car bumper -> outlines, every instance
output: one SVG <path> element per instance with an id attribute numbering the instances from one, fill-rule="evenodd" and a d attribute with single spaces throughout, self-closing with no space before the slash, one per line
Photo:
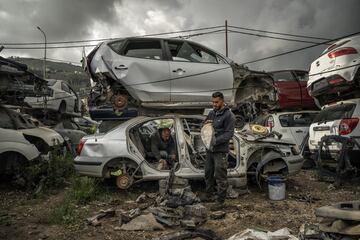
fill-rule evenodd
<path id="1" fill-rule="evenodd" d="M 125 110 L 119 115 L 115 113 L 112 107 L 98 108 L 100 107 L 91 107 L 89 110 L 90 118 L 96 121 L 103 120 L 128 120 L 130 119 L 138 116 L 138 112 L 136 109 L 132 109 L 130 108 Z"/>
<path id="2" fill-rule="evenodd" d="M 301 169 L 304 163 L 304 159 L 302 155 L 295 155 L 287 157 L 284 159 L 287 164 L 288 168 L 288 172 L 290 176 L 291 175 L 298 173 Z"/>
<path id="3" fill-rule="evenodd" d="M 308 90 L 309 90 L 309 94 L 314 97 L 320 96 L 320 95 L 336 93 L 340 92 L 345 92 L 351 90 L 353 87 L 354 86 L 353 81 L 344 81 L 343 83 L 334 85 L 329 84 L 328 81 L 331 77 L 327 78 L 323 78 L 313 83 Z"/>
<path id="4" fill-rule="evenodd" d="M 89 176 L 99 177 L 103 177 L 103 169 L 106 162 L 111 159 L 106 158 L 92 157 L 86 157 L 78 156 L 73 160 L 73 164 L 75 169 L 79 174 Z"/>

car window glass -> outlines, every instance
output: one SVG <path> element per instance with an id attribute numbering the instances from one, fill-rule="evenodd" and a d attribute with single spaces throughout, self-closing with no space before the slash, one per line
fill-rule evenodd
<path id="1" fill-rule="evenodd" d="M 355 108 L 356 104 L 353 104 L 347 103 L 345 104 L 341 104 L 333 106 L 328 107 L 322 110 L 314 119 L 313 123 L 327 121 L 339 120 L 345 118 L 351 118 Z"/>
<path id="2" fill-rule="evenodd" d="M 0 109 L 0 128 L 12 129 L 16 129 L 15 128 L 13 124 L 11 119 L 4 109 Z"/>
<path id="3" fill-rule="evenodd" d="M 303 71 L 295 71 L 296 76 L 299 81 L 308 81 L 308 73 Z"/>
<path id="4" fill-rule="evenodd" d="M 127 45 L 124 51 L 124 55 L 129 57 L 133 57 L 151 59 L 159 60 L 162 59 L 162 51 L 161 44 L 159 40 L 149 40 L 147 41 L 130 41 Z"/>
<path id="5" fill-rule="evenodd" d="M 120 54 L 121 53 L 121 49 L 123 45 L 124 41 L 125 40 L 122 40 L 114 42 L 108 44 L 112 50 L 116 51 L 115 52 Z"/>
<path id="6" fill-rule="evenodd" d="M 67 84 L 63 83 L 61 83 L 61 89 L 66 92 L 70 93 L 70 90 Z"/>
<path id="7" fill-rule="evenodd" d="M 280 115 L 279 117 L 279 121 L 282 127 L 290 127 L 290 116 L 292 115 L 287 114 L 285 115 Z"/>
<path id="8" fill-rule="evenodd" d="M 282 72 L 276 72 L 272 73 L 272 75 L 275 81 L 295 81 L 295 80 L 291 72 L 289 71 L 284 71 Z"/>
<path id="9" fill-rule="evenodd" d="M 168 47 L 169 46 L 173 61 L 186 61 L 202 63 L 218 63 L 217 59 L 215 55 L 209 51 L 201 47 L 191 44 L 187 42 L 173 42 L 169 41 Z"/>
<path id="10" fill-rule="evenodd" d="M 314 118 L 317 114 L 315 113 L 295 113 L 297 114 L 293 114 L 292 117 L 291 127 L 309 127 L 312 122 Z"/>

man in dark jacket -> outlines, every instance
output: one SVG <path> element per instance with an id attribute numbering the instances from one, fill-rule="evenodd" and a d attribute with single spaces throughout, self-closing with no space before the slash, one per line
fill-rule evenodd
<path id="1" fill-rule="evenodd" d="M 221 207 L 225 201 L 228 184 L 227 181 L 228 153 L 229 155 L 229 142 L 232 138 L 234 133 L 235 120 L 235 116 L 225 104 L 223 94 L 220 92 L 216 92 L 212 94 L 212 100 L 213 110 L 208 115 L 204 123 L 212 123 L 215 133 L 215 138 L 210 149 L 207 152 L 207 157 L 205 165 L 205 174 L 206 190 L 207 196 L 211 199 L 215 190 L 215 182 L 217 186 L 217 193 L 216 206 Z"/>
<path id="2" fill-rule="evenodd" d="M 175 142 L 171 135 L 171 132 L 169 128 L 163 128 L 161 129 L 160 129 L 158 134 L 154 134 L 151 138 L 151 150 L 153 155 L 160 164 L 159 170 L 169 169 L 168 168 L 169 165 L 172 166 L 176 160 L 176 149 Z"/>

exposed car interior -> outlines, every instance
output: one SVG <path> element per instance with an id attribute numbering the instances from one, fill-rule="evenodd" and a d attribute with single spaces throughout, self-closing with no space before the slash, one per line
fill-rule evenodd
<path id="1" fill-rule="evenodd" d="M 201 138 L 201 128 L 203 124 L 203 120 L 194 118 L 182 118 L 184 133 L 186 143 L 187 141 L 188 150 L 190 155 L 190 159 L 193 166 L 199 169 L 204 169 L 206 158 L 206 148 Z M 236 157 L 237 150 L 237 146 L 234 142 L 234 139 L 230 143 L 230 149 L 228 159 L 228 169 L 236 168 L 237 163 L 237 155 Z"/>
<path id="2" fill-rule="evenodd" d="M 174 130 L 174 119 L 154 119 L 156 120 L 151 120 L 136 126 L 132 128 L 129 132 L 130 138 L 137 148 L 141 154 L 152 167 L 157 168 L 159 163 L 152 152 L 151 147 L 151 138 L 155 135 L 160 135 L 161 130 L 165 128 L 169 128 L 171 132 L 171 136 L 175 143 L 175 148 L 177 144 L 176 134 Z M 175 161 L 178 161 L 178 153 L 176 147 L 177 156 Z M 165 170 L 170 170 L 168 169 L 162 169 Z"/>

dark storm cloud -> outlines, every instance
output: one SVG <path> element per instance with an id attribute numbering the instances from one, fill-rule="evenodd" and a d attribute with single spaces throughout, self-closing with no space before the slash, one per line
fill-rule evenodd
<path id="1" fill-rule="evenodd" d="M 71 40 L 129 36 L 222 25 L 226 18 L 231 25 L 296 34 L 333 38 L 360 30 L 359 0 L 301 0 L 244 0 L 240 1 L 234 0 L 221 1 L 213 0 L 183 0 L 179 1 L 157 0 L 125 0 L 121 1 L 109 0 L 104 1 L 92 0 L 71 1 L 67 0 L 23 0 L 0 0 L 0 42 L 43 42 L 42 36 L 36 28 L 37 25 L 41 26 L 47 34 L 49 41 Z M 229 33 L 229 47 L 230 57 L 237 62 L 241 63 L 309 45 L 265 38 Z M 321 46 L 309 50 L 249 65 L 249 68 L 271 70 L 269 69 L 299 68 L 306 69 L 309 65 L 321 52 L 327 46 Z M 220 52 L 225 53 L 224 34 L 220 33 L 191 38 Z M 50 57 L 78 61 L 81 57 L 81 49 L 58 49 L 48 51 Z M 43 53 L 41 50 L 5 50 L 6 55 L 36 56 L 41 57 Z"/>

